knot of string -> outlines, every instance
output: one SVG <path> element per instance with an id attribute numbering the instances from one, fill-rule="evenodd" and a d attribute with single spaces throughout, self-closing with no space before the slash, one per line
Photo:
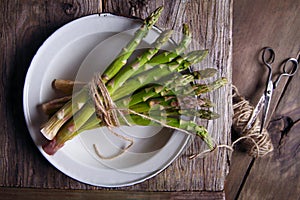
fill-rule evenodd
<path id="1" fill-rule="evenodd" d="M 120 152 L 114 155 L 110 156 L 106 156 L 102 155 L 95 144 L 93 146 L 97 155 L 101 158 L 104 159 L 112 159 L 117 157 L 123 153 L 133 145 L 133 140 L 122 135 L 118 134 L 112 129 L 115 127 L 121 126 L 119 121 L 118 116 L 123 116 L 123 114 L 120 110 L 116 109 L 116 106 L 110 96 L 108 91 L 99 74 L 96 74 L 93 78 L 89 84 L 90 93 L 95 105 L 95 112 L 100 121 L 99 123 L 102 125 L 107 127 L 110 131 L 112 133 L 116 136 L 120 138 L 129 142 L 129 145 L 128 145 L 124 148 L 120 150 Z M 127 120 L 123 117 L 128 125 L 130 125 Z"/>
<path id="2" fill-rule="evenodd" d="M 118 114 L 116 109 L 112 109 L 116 107 L 113 101 L 110 96 L 108 91 L 105 85 L 102 81 L 101 77 L 100 77 L 97 73 L 92 80 L 89 85 L 90 87 L 90 92 L 95 105 L 95 111 L 97 116 L 100 120 L 101 125 L 104 125 L 111 128 L 112 127 L 116 127 L 120 125 L 120 123 L 118 119 Z"/>

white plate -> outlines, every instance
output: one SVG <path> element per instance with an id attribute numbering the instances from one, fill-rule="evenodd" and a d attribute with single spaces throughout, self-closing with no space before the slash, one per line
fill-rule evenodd
<path id="1" fill-rule="evenodd" d="M 37 107 L 42 103 L 52 98 L 56 95 L 51 87 L 51 83 L 55 78 L 70 79 L 89 79 L 93 72 L 97 71 L 101 72 L 119 50 L 132 31 L 127 29 L 135 29 L 140 26 L 141 21 L 139 20 L 116 16 L 109 14 L 98 14 L 81 18 L 65 25 L 50 36 L 40 48 L 33 59 L 27 74 L 24 89 L 23 103 L 26 122 L 31 136 L 38 148 L 48 161 L 63 173 L 81 182 L 97 186 L 112 187 L 129 186 L 143 181 L 154 176 L 160 172 L 173 162 L 183 150 L 187 143 L 190 137 L 185 134 L 155 127 L 121 127 L 115 131 L 121 134 L 125 134 L 134 140 L 134 145 L 126 152 L 114 159 L 109 160 L 101 159 L 96 154 L 93 148 L 94 143 L 98 146 L 100 151 L 107 156 L 116 153 L 120 147 L 126 145 L 124 142 L 114 136 L 105 128 L 84 132 L 65 144 L 55 155 L 51 156 L 47 155 L 42 149 L 42 144 L 46 142 L 39 130 L 40 125 L 47 120 L 46 118 Z M 144 47 L 150 44 L 160 31 L 154 28 L 143 42 Z M 125 31 L 125 34 L 116 34 Z M 117 42 L 111 43 L 112 39 Z"/>

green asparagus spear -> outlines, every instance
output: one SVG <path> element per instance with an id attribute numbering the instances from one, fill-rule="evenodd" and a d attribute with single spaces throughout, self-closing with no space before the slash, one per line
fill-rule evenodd
<path id="1" fill-rule="evenodd" d="M 154 83 L 166 76 L 170 75 L 174 72 L 179 72 L 186 69 L 186 68 L 195 63 L 199 62 L 203 59 L 204 59 L 207 54 L 207 51 L 203 51 L 202 50 L 198 51 L 194 51 L 187 54 L 186 56 L 178 58 L 174 61 L 168 64 L 162 64 L 141 74 L 139 74 L 135 77 L 132 78 L 125 82 L 122 86 L 118 88 L 115 93 L 111 94 L 112 99 L 116 101 L 117 100 L 131 94 L 131 93 L 144 86 L 150 83 Z"/>
<path id="2" fill-rule="evenodd" d="M 163 124 L 176 128 L 179 128 L 190 132 L 195 134 L 203 139 L 211 150 L 213 147 L 213 143 L 205 127 L 199 125 L 192 121 L 188 121 L 181 119 L 168 116 L 167 117 L 155 115 L 150 117 L 160 122 L 161 123 L 154 122 L 141 116 L 135 115 L 126 115 L 126 119 L 131 122 L 133 121 L 135 125 L 147 126 L 150 124 L 154 126 L 160 126 Z M 63 146 L 66 142 L 85 130 L 99 127 L 99 123 L 98 118 L 93 114 L 88 121 L 88 127 L 86 124 L 84 129 L 80 128 L 76 130 L 71 130 L 75 127 L 73 121 L 71 121 L 64 125 L 63 130 L 51 141 L 47 144 L 43 146 L 44 151 L 50 155 L 52 155 Z M 125 122 L 123 125 L 127 125 Z"/>
<path id="3" fill-rule="evenodd" d="M 163 7 L 159 7 L 159 8 L 154 11 L 154 12 L 150 14 L 150 16 L 145 19 L 143 24 L 140 28 L 140 29 L 136 31 L 134 36 L 132 40 L 123 48 L 117 57 L 108 67 L 104 72 L 102 75 L 102 79 L 105 84 L 108 81 L 117 74 L 122 67 L 126 64 L 128 59 L 136 48 L 147 34 L 148 32 L 156 22 L 158 19 L 163 9 Z"/>
<path id="4" fill-rule="evenodd" d="M 213 68 L 207 68 L 205 69 L 199 70 L 190 72 L 190 69 L 189 71 L 188 69 L 189 72 L 186 73 L 191 74 L 193 75 L 195 79 L 203 80 L 214 76 L 217 72 L 217 70 Z M 185 74 L 184 72 L 183 74 Z"/>
<path id="5" fill-rule="evenodd" d="M 76 95 L 73 96 L 73 99 L 69 101 L 57 112 L 44 124 L 42 126 L 41 131 L 44 136 L 49 140 L 53 139 L 63 124 L 69 120 L 72 116 L 74 114 L 80 110 L 81 108 L 85 103 L 89 97 L 88 92 L 88 90 L 85 86 L 83 89 L 79 91 Z M 72 102 L 76 102 L 75 106 L 73 106 Z"/>
<path id="6" fill-rule="evenodd" d="M 209 149 L 213 149 L 214 147 L 213 141 L 211 137 L 209 136 L 208 132 L 204 126 L 199 125 L 192 121 L 187 121 L 183 119 L 174 118 L 170 117 L 166 117 L 156 116 L 154 119 L 158 121 L 160 121 L 167 125 L 175 128 L 179 128 L 195 134 L 198 136 L 200 136 L 207 145 L 208 145 Z M 131 119 L 138 125 L 144 125 L 146 126 L 150 124 L 150 123 L 153 124 L 153 122 L 140 116 L 135 115 L 131 115 Z M 157 125 L 162 125 L 158 123 L 157 123 Z"/>
<path id="7" fill-rule="evenodd" d="M 164 97 L 160 97 L 151 99 L 131 106 L 128 108 L 137 112 L 142 113 L 148 112 L 152 110 L 157 110 L 176 109 L 187 110 L 196 109 L 199 107 L 207 107 L 207 103 L 205 99 L 198 98 L 190 96 L 179 97 L 173 96 L 166 96 Z"/>
<path id="8" fill-rule="evenodd" d="M 162 96 L 161 92 L 167 89 L 172 90 L 176 88 L 176 87 L 180 85 L 182 86 L 186 86 L 193 81 L 193 76 L 191 75 L 183 75 L 175 74 L 163 83 L 165 84 L 163 85 L 158 85 L 156 84 L 143 88 L 136 93 L 131 96 L 129 96 L 126 98 L 121 99 L 115 103 L 119 107 L 125 107 L 133 105 L 148 100 L 146 99 Z"/>
<path id="9" fill-rule="evenodd" d="M 154 43 L 154 47 L 149 49 L 140 56 L 136 58 L 136 60 L 129 65 L 128 65 L 123 69 L 116 74 L 116 76 L 107 83 L 107 89 L 111 95 L 112 94 L 113 94 L 115 90 L 119 88 L 127 79 L 131 77 L 134 72 L 136 71 L 154 56 L 159 50 L 162 45 L 170 38 L 172 31 L 168 30 L 163 32 L 162 32 L 155 42 Z"/>
<path id="10" fill-rule="evenodd" d="M 189 28 L 187 24 L 183 24 L 182 33 L 183 31 L 183 37 L 181 41 L 175 49 L 169 52 L 165 52 L 154 57 L 149 61 L 149 63 L 154 64 L 160 64 L 170 62 L 175 58 L 183 53 L 190 43 L 191 41 L 191 34 L 189 30 Z"/>
<path id="11" fill-rule="evenodd" d="M 85 118 L 89 119 L 92 115 L 93 114 L 95 109 L 93 105 L 90 104 L 92 103 L 87 102 L 82 108 L 86 108 L 79 111 L 74 115 L 73 120 L 68 120 L 62 127 L 58 133 L 54 138 L 52 138 L 51 142 L 43 147 L 44 150 L 47 154 L 52 155 L 60 148 L 63 146 L 66 141 L 70 140 L 76 136 L 79 132 L 77 130 L 81 127 L 83 126 L 86 121 L 81 120 L 82 118 L 85 119 Z"/>
<path id="12" fill-rule="evenodd" d="M 227 84 L 228 82 L 226 78 L 222 77 L 223 78 L 220 78 L 213 82 L 208 84 L 198 84 L 195 89 L 195 94 L 197 95 L 201 95 L 201 94 L 209 92 L 217 89 Z"/>
<path id="13" fill-rule="evenodd" d="M 204 109 L 198 109 L 200 110 L 194 109 L 184 109 L 182 110 L 180 109 L 169 108 L 165 110 L 150 110 L 148 114 L 147 112 L 140 113 L 146 115 L 150 115 L 151 117 L 155 116 L 170 117 L 178 117 L 182 116 L 193 117 L 198 117 L 198 118 L 210 120 L 219 118 L 220 116 L 219 114 L 214 112 L 210 110 Z"/>

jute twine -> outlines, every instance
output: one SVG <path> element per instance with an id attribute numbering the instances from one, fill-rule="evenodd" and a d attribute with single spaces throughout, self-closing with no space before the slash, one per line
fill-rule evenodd
<path id="1" fill-rule="evenodd" d="M 260 122 L 257 118 L 250 130 L 244 130 L 252 114 L 254 108 L 250 104 L 245 98 L 240 95 L 236 87 L 233 85 L 233 107 L 234 111 L 233 122 L 233 128 L 240 133 L 241 137 L 232 143 L 230 146 L 225 144 L 219 144 L 215 143 L 215 147 L 211 150 L 209 149 L 192 155 L 188 158 L 193 159 L 197 157 L 202 157 L 207 154 L 212 152 L 219 148 L 225 148 L 233 152 L 233 146 L 240 142 L 241 142 L 251 156 L 257 157 L 261 157 L 272 151 L 273 147 L 268 132 L 264 129 L 260 135 Z M 132 126 L 126 119 L 124 115 L 129 113 L 137 115 L 155 122 L 165 127 L 180 131 L 190 135 L 196 135 L 180 128 L 172 127 L 161 121 L 152 118 L 129 109 L 117 108 L 110 96 L 105 85 L 102 81 L 100 75 L 95 75 L 89 85 L 90 87 L 90 92 L 95 105 L 96 114 L 100 121 L 101 125 L 105 126 L 116 136 L 129 142 L 129 145 L 124 148 L 118 153 L 112 156 L 102 156 L 95 144 L 94 147 L 95 151 L 98 156 L 103 159 L 112 159 L 122 154 L 133 145 L 133 140 L 123 136 L 113 131 L 113 128 L 120 126 L 119 117 L 126 122 L 128 126 Z"/>
<path id="2" fill-rule="evenodd" d="M 241 144 L 243 148 L 245 148 L 249 155 L 255 157 L 262 157 L 266 155 L 273 150 L 273 146 L 267 130 L 264 127 L 260 134 L 261 124 L 259 118 L 256 119 L 250 129 L 245 128 L 252 115 L 254 108 L 243 96 L 241 96 L 238 90 L 235 86 L 232 86 L 233 106 L 234 115 L 233 116 L 233 122 L 232 127 L 241 137 L 238 139 Z"/>
<path id="3" fill-rule="evenodd" d="M 129 142 L 129 145 L 128 145 L 124 148 L 120 150 L 120 152 L 114 155 L 110 156 L 106 156 L 102 155 L 95 144 L 93 146 L 97 155 L 102 159 L 112 159 L 117 157 L 123 153 L 133 145 L 133 140 L 116 133 L 112 128 L 120 126 L 120 123 L 118 119 L 118 115 L 124 116 L 122 115 L 124 114 L 117 109 L 116 110 L 116 106 L 111 98 L 107 89 L 105 85 L 102 81 L 101 77 L 98 73 L 97 76 L 96 74 L 90 83 L 89 82 L 90 93 L 94 102 L 95 106 L 95 111 L 97 116 L 100 120 L 101 125 L 106 126 L 110 131 L 112 133 L 118 137 L 123 139 Z M 130 125 L 128 121 L 126 121 L 128 125 Z"/>

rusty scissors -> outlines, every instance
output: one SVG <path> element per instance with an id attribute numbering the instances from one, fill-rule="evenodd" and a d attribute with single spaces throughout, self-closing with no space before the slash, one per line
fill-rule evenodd
<path id="1" fill-rule="evenodd" d="M 263 109 L 261 121 L 260 133 L 261 133 L 264 127 L 267 117 L 273 92 L 276 88 L 282 77 L 285 76 L 289 77 L 293 76 L 297 72 L 299 63 L 299 58 L 298 56 L 298 60 L 295 58 L 289 58 L 283 62 L 283 73 L 282 71 L 274 82 L 272 81 L 273 73 L 272 69 L 272 65 L 275 59 L 275 53 L 273 49 L 269 47 L 265 47 L 262 52 L 262 58 L 263 64 L 267 67 L 268 71 L 268 76 L 266 84 L 266 87 L 263 94 L 260 99 L 257 105 L 253 111 L 252 115 L 245 128 L 247 130 L 249 130 L 252 126 L 261 110 Z M 292 67 L 287 67 L 287 66 L 291 66 Z"/>

